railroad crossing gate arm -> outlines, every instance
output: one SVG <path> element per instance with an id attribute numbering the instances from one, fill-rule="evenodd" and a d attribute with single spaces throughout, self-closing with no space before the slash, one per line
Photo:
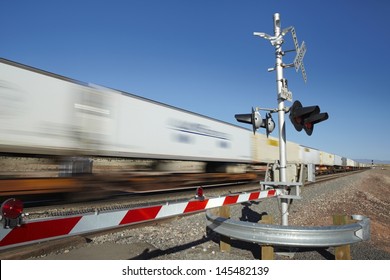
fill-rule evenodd
<path id="1" fill-rule="evenodd" d="M 3 218 L 3 227 L 0 228 L 0 250 L 12 247 L 65 237 L 90 233 L 160 219 L 205 211 L 209 209 L 251 201 L 254 201 L 267 198 L 276 197 L 281 194 L 281 190 L 274 189 L 260 191 L 248 192 L 208 198 L 202 196 L 195 199 L 186 200 L 179 202 L 167 202 L 163 204 L 153 205 L 140 208 L 121 209 L 108 211 L 97 211 L 76 215 L 70 215 L 51 218 L 23 220 L 21 223 L 14 227 L 10 227 L 10 224 L 5 224 Z"/>

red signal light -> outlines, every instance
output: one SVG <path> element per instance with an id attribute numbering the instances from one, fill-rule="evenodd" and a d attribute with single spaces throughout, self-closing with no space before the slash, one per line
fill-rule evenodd
<path id="1" fill-rule="evenodd" d="M 312 135 L 313 129 L 314 129 L 314 125 L 318 123 L 328 119 L 328 113 L 320 113 L 320 109 L 319 106 L 313 106 L 303 107 L 299 100 L 295 101 L 290 109 L 290 119 L 293 125 L 298 132 L 304 129 L 309 136 Z"/>
<path id="2" fill-rule="evenodd" d="M 308 129 L 312 129 L 313 128 L 313 124 L 311 123 L 306 123 L 304 124 L 307 130 Z"/>
<path id="3" fill-rule="evenodd" d="M 296 123 L 301 123 L 302 122 L 302 118 L 300 117 L 296 117 L 294 118 L 293 118 Z"/>
<path id="4" fill-rule="evenodd" d="M 196 191 L 196 197 L 198 198 L 202 198 L 204 195 L 204 191 L 202 187 L 198 187 Z"/>
<path id="5" fill-rule="evenodd" d="M 3 202 L 1 209 L 2 216 L 7 219 L 16 219 L 20 217 L 21 217 L 23 210 L 23 205 L 22 201 L 17 199 L 12 198 Z"/>

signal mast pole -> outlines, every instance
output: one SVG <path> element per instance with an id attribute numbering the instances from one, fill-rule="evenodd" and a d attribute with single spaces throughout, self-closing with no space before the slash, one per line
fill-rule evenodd
<path id="1" fill-rule="evenodd" d="M 287 162 L 286 155 L 286 139 L 285 120 L 285 116 L 284 99 L 279 95 L 282 91 L 283 83 L 284 78 L 283 77 L 282 50 L 283 38 L 281 34 L 280 21 L 280 16 L 277 12 L 274 16 L 274 29 L 275 37 L 278 38 L 275 42 L 275 50 L 276 60 L 275 64 L 276 76 L 277 89 L 278 105 L 278 113 L 279 135 L 279 145 L 280 167 L 280 182 L 286 182 L 286 166 Z"/>
<path id="2" fill-rule="evenodd" d="M 280 164 L 279 168 L 280 176 L 280 182 L 287 182 L 286 173 L 287 160 L 286 151 L 286 141 L 285 118 L 285 114 L 284 99 L 279 95 L 282 91 L 284 78 L 283 75 L 282 52 L 283 36 L 281 35 L 280 16 L 277 12 L 274 16 L 274 36 L 277 38 L 281 38 L 276 40 L 275 49 L 276 62 L 275 63 L 278 104 L 278 114 L 279 136 L 279 150 Z M 282 197 L 281 202 L 281 212 L 282 225 L 288 226 L 288 199 Z"/>
<path id="3" fill-rule="evenodd" d="M 286 95 L 291 94 L 287 89 L 286 81 L 283 76 L 283 67 L 291 67 L 291 65 L 284 65 L 282 61 L 283 54 L 282 49 L 282 45 L 284 41 L 283 37 L 287 32 L 291 31 L 292 27 L 282 30 L 281 28 L 280 15 L 276 12 L 273 17 L 274 21 L 274 37 L 265 33 L 255 32 L 254 34 L 270 41 L 275 48 L 275 55 L 276 57 L 275 68 L 268 69 L 268 71 L 276 71 L 276 75 L 278 108 L 279 139 L 279 173 L 280 182 L 287 182 L 286 173 L 287 162 L 286 149 L 286 141 L 285 118 L 285 111 L 284 100 L 291 99 L 292 96 L 286 97 Z M 288 225 L 288 199 L 281 197 L 282 225 Z"/>
<path id="4" fill-rule="evenodd" d="M 303 64 L 303 58 L 306 52 L 306 46 L 304 42 L 299 48 L 294 27 L 291 26 L 281 30 L 281 22 L 279 13 L 275 13 L 273 18 L 274 22 L 274 36 L 259 32 L 254 32 L 253 34 L 269 41 L 275 48 L 275 54 L 276 60 L 274 68 L 269 68 L 268 71 L 276 71 L 277 94 L 278 108 L 276 109 L 256 108 L 256 110 L 252 109 L 252 114 L 235 114 L 237 121 L 245 123 L 252 124 L 254 134 L 259 127 L 266 127 L 267 135 L 271 133 L 274 127 L 274 123 L 270 114 L 278 111 L 279 137 L 279 182 L 272 182 L 274 186 L 285 188 L 286 194 L 280 197 L 281 203 L 281 219 L 282 225 L 288 226 L 288 210 L 289 200 L 299 197 L 299 195 L 291 195 L 287 191 L 287 186 L 291 186 L 295 185 L 297 194 L 299 193 L 299 187 L 300 183 L 287 182 L 286 170 L 287 166 L 286 137 L 285 120 L 285 113 L 291 110 L 284 107 L 284 100 L 292 102 L 292 94 L 288 89 L 287 81 L 283 76 L 283 68 L 295 67 L 296 70 L 301 69 L 304 81 L 306 82 L 306 73 Z M 297 121 L 299 115 L 302 115 L 302 107 L 300 102 L 295 102 L 292 108 L 295 108 L 294 112 L 294 118 L 290 115 L 295 128 L 300 132 L 304 127 L 307 134 L 311 135 L 314 124 L 327 119 L 328 117 L 327 113 L 320 113 L 318 106 L 307 107 L 304 111 L 304 119 Z M 286 54 L 282 50 L 282 45 L 284 41 L 284 37 L 288 32 L 292 33 L 295 49 L 297 53 L 293 63 L 289 64 L 283 64 L 282 57 Z M 266 119 L 262 119 L 259 110 L 264 110 L 268 111 Z"/>

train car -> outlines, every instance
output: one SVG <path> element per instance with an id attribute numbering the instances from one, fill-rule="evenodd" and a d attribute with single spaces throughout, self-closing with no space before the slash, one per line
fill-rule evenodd
<path id="1" fill-rule="evenodd" d="M 143 158 L 210 161 L 217 162 L 250 162 L 252 158 L 251 153 L 250 134 L 248 130 L 240 127 L 130 94 L 98 86 L 90 85 L 10 61 L 0 59 L 0 115 L 0 151 L 4 153 L 49 154 L 65 156 L 73 155 L 130 157 Z"/>
<path id="2" fill-rule="evenodd" d="M 324 151 L 320 151 L 320 163 L 317 169 L 319 174 L 326 174 L 333 173 L 334 171 L 334 154 L 329 153 Z"/>
<path id="3" fill-rule="evenodd" d="M 257 133 L 252 136 L 252 157 L 254 162 L 261 163 L 273 163 L 277 160 L 279 159 L 279 140 L 273 137 L 271 137 L 267 138 L 266 136 L 262 134 Z"/>
<path id="4" fill-rule="evenodd" d="M 251 161 L 249 134 L 246 129 L 193 113 L 124 93 L 116 93 L 112 91 L 106 94 L 111 97 L 114 104 L 113 118 L 116 126 L 105 141 L 105 145 L 96 148 L 110 155 L 118 155 L 128 157 L 139 157 L 184 160 L 215 161 L 228 162 L 247 162 Z"/>
<path id="5" fill-rule="evenodd" d="M 338 155 L 334 155 L 334 161 L 333 165 L 335 166 L 339 166 L 339 167 L 343 166 L 343 162 L 342 157 Z"/>
<path id="6" fill-rule="evenodd" d="M 260 163 L 273 163 L 279 160 L 279 139 L 271 136 L 268 137 L 262 134 L 257 133 L 252 136 L 252 154 L 253 162 Z M 293 142 L 287 141 L 286 146 L 286 150 L 288 151 L 287 158 L 288 163 L 301 163 L 299 149 L 299 144 Z"/>
<path id="7" fill-rule="evenodd" d="M 333 167 L 334 172 L 341 172 L 345 171 L 345 166 L 346 164 L 342 157 L 338 155 L 334 155 L 334 165 L 333 163 L 334 167 Z"/>
<path id="8" fill-rule="evenodd" d="M 354 170 L 355 168 L 355 161 L 351 159 L 348 159 L 347 157 L 346 162 L 346 170 Z"/>
<path id="9" fill-rule="evenodd" d="M 316 149 L 300 145 L 299 149 L 299 153 L 300 161 L 305 164 L 313 164 L 317 166 L 320 165 L 320 151 Z"/>
<path id="10" fill-rule="evenodd" d="M 327 152 L 321 151 L 320 154 L 320 165 L 323 166 L 333 166 L 334 164 L 334 154 L 329 153 Z"/>
<path id="11" fill-rule="evenodd" d="M 21 153 L 48 154 L 59 154 L 73 153 L 78 150 L 82 150 L 78 136 L 79 126 L 71 109 L 75 104 L 77 89 L 86 88 L 69 79 L 64 78 L 60 76 L 54 76 L 48 73 L 44 75 L 38 70 L 1 59 L 0 64 L 0 152 Z"/>

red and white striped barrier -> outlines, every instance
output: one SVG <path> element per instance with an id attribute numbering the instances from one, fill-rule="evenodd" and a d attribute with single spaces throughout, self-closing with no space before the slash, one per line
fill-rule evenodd
<path id="1" fill-rule="evenodd" d="M 184 202 L 160 205 L 124 210 L 119 210 L 96 213 L 90 213 L 83 215 L 79 215 L 68 217 L 60 217 L 36 220 L 30 220 L 23 223 L 18 227 L 12 228 L 0 228 L 0 249 L 3 249 L 36 242 L 74 235 L 89 233 L 96 231 L 144 222 L 180 215 L 204 211 L 213 208 L 266 198 L 273 197 L 280 195 L 280 190 L 267 190 L 265 191 L 260 191 L 200 200 L 192 200 Z"/>

